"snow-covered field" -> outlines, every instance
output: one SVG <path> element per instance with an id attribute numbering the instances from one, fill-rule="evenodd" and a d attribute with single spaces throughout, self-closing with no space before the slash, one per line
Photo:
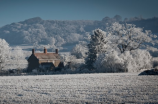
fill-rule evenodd
<path id="1" fill-rule="evenodd" d="M 78 103 L 84 104 L 93 103 L 147 103 L 158 103 L 158 76 L 138 76 L 138 73 L 110 73 L 106 74 L 84 74 L 62 75 L 51 75 L 29 76 L 0 76 L 0 104 L 4 103 L 11 104 L 17 103 L 21 104 L 25 103 L 38 104 L 43 103 L 41 104 L 49 103 L 47 104 L 56 103 L 73 103 L 71 104 Z"/>

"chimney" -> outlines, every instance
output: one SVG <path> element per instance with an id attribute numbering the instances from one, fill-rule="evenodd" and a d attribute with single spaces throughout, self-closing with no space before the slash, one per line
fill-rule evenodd
<path id="1" fill-rule="evenodd" d="M 55 49 L 55 53 L 58 54 L 58 49 Z"/>
<path id="2" fill-rule="evenodd" d="M 35 52 L 35 49 L 32 49 L 32 54 L 36 53 Z"/>
<path id="3" fill-rule="evenodd" d="M 44 46 L 44 53 L 47 53 L 47 50 Z"/>

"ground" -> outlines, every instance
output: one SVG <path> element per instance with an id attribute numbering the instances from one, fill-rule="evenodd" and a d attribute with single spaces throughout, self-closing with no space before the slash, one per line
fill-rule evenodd
<path id="1" fill-rule="evenodd" d="M 72 104 L 77 103 L 81 104 L 98 103 L 98 104 L 105 103 L 158 103 L 158 76 L 140 76 L 139 77 L 137 73 L 108 73 L 103 74 L 83 74 L 61 75 L 56 75 L 22 76 L 0 76 L 0 104 L 4 103 L 11 104 L 18 104 L 16 103 L 23 104 L 34 103 L 42 104 L 49 103 L 47 104 L 56 103 L 68 103 Z"/>

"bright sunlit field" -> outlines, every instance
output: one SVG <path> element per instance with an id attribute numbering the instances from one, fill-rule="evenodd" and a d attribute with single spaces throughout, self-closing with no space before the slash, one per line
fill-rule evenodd
<path id="1" fill-rule="evenodd" d="M 158 76 L 138 76 L 138 74 L 134 73 L 110 73 L 108 74 L 84 74 L 62 75 L 50 75 L 28 76 L 0 76 L 0 104 L 4 103 L 11 104 L 26 104 L 30 103 L 35 104 L 42 104 L 49 103 L 47 104 L 62 103 L 73 103 L 71 104 L 78 103 L 82 104 L 97 103 L 152 103 L 158 103 Z"/>

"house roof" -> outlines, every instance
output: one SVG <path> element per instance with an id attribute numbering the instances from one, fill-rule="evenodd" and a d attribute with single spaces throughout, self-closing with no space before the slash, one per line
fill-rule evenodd
<path id="1" fill-rule="evenodd" d="M 39 59 L 52 59 L 59 60 L 60 58 L 59 54 L 53 53 L 34 53 L 35 56 Z"/>

